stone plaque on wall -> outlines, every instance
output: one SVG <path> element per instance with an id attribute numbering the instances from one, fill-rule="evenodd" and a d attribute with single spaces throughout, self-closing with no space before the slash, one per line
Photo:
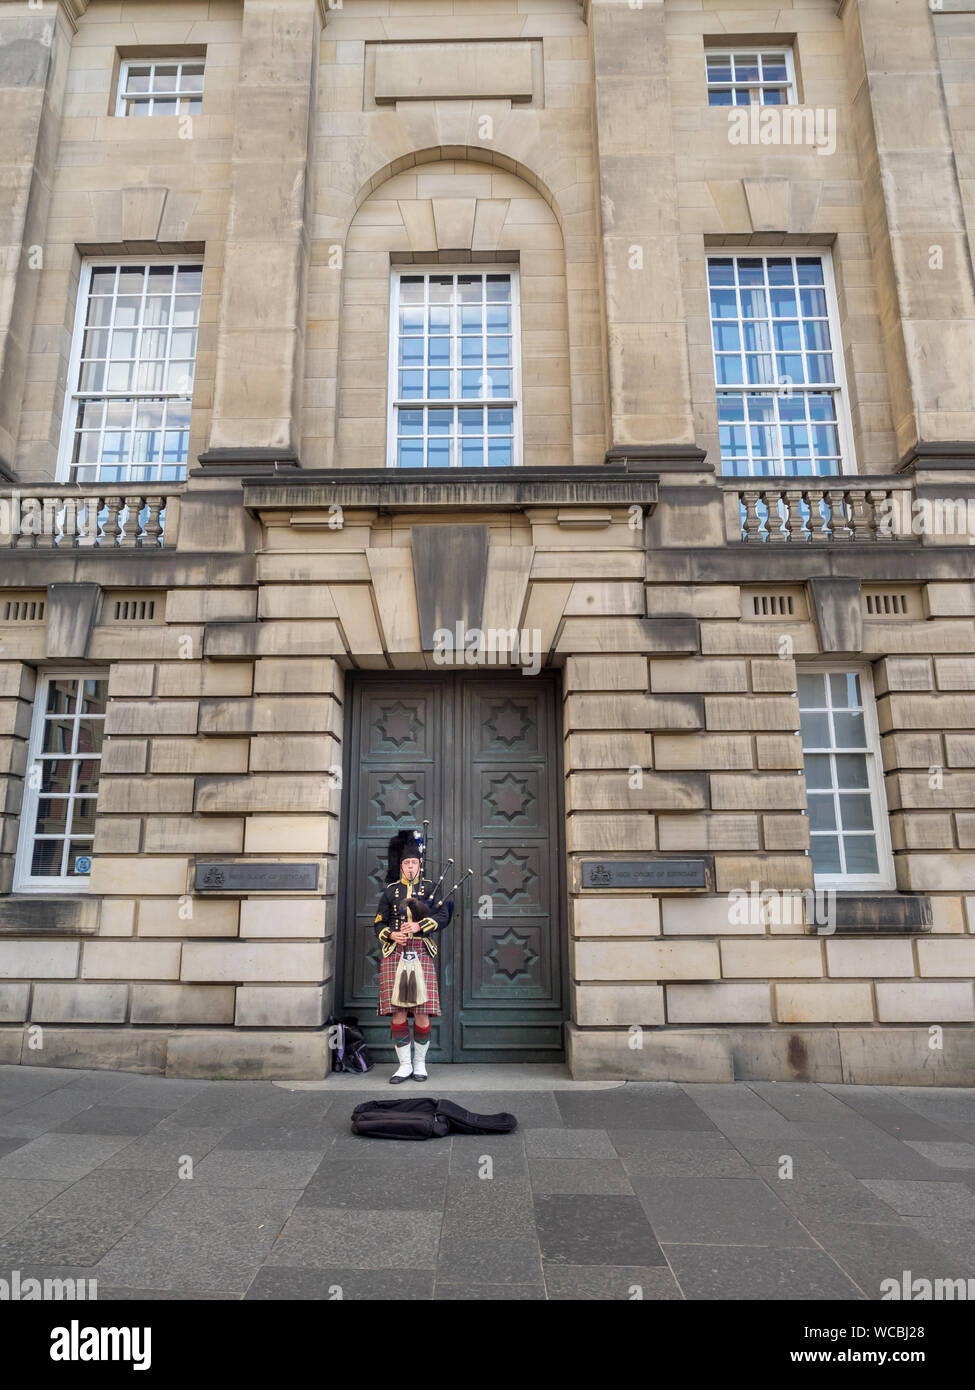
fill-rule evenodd
<path id="1" fill-rule="evenodd" d="M 684 859 L 649 858 L 634 861 L 606 860 L 587 860 L 582 863 L 582 888 L 645 888 L 656 889 L 679 888 L 696 888 L 703 889 L 707 887 L 707 863 L 704 858 Z"/>
<path id="2" fill-rule="evenodd" d="M 246 863 L 204 862 L 195 864 L 194 892 L 318 892 L 319 868 L 318 863 Z"/>

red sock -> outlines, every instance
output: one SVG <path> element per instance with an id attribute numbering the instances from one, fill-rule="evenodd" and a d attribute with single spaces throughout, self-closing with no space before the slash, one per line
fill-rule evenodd
<path id="1" fill-rule="evenodd" d="M 393 1045 L 398 1047 L 409 1043 L 410 1039 L 410 1034 L 408 1021 L 404 1020 L 401 1024 L 391 1023 L 391 1030 Z"/>
<path id="2" fill-rule="evenodd" d="M 431 1030 L 431 1025 L 429 1021 L 425 1027 L 422 1027 L 414 1017 L 413 1037 L 414 1041 L 421 1044 L 428 1042 L 430 1038 Z"/>

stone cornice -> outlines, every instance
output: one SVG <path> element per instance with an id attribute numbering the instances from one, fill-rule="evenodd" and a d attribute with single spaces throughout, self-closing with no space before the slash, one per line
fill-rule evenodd
<path id="1" fill-rule="evenodd" d="M 543 468 L 489 469 L 474 477 L 452 469 L 406 469 L 303 471 L 286 476 L 244 480 L 244 505 L 253 511 L 319 509 L 335 505 L 375 509 L 381 512 L 412 510 L 437 511 L 478 510 L 493 507 L 520 508 L 538 506 L 642 506 L 651 511 L 657 503 L 658 479 L 653 472 L 617 465 L 594 469 L 574 468 L 565 472 Z"/>

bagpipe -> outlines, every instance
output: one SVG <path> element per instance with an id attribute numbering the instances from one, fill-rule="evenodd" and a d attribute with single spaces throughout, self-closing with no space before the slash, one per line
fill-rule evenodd
<path id="1" fill-rule="evenodd" d="M 421 917 L 430 916 L 446 906 L 447 918 L 441 930 L 451 923 L 455 909 L 454 896 L 473 875 L 473 869 L 468 869 L 449 891 L 441 891 L 444 880 L 455 861 L 449 857 L 430 895 L 416 894 L 395 903 L 395 926 L 397 930 Z M 421 1009 L 427 1001 L 427 990 L 420 965 L 419 953 L 406 942 L 397 966 L 391 997 L 393 1007 Z M 389 866 L 391 870 L 395 857 L 397 879 L 402 858 L 411 857 L 414 846 L 419 849 L 420 870 L 419 877 L 421 885 L 426 878 L 429 821 L 424 820 L 422 832 L 400 831 L 389 844 Z M 420 917 L 413 915 L 414 908 Z"/>

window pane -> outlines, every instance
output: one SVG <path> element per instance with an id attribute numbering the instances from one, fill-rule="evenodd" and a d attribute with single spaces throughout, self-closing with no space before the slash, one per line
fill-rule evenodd
<path id="1" fill-rule="evenodd" d="M 73 713 L 77 708 L 78 684 L 76 680 L 68 678 L 64 679 L 52 680 L 49 685 L 46 706 L 47 713 Z"/>
<path id="2" fill-rule="evenodd" d="M 870 835 L 843 836 L 843 846 L 846 862 L 846 872 L 851 875 L 864 874 L 877 874 L 879 870 L 875 836 Z"/>
<path id="3" fill-rule="evenodd" d="M 831 761 L 829 755 L 822 755 L 813 754 L 805 756 L 805 770 L 807 790 L 815 788 L 828 788 L 832 786 L 832 780 Z"/>
<path id="4" fill-rule="evenodd" d="M 31 860 L 31 875 L 46 877 L 53 876 L 58 878 L 61 874 L 61 866 L 65 842 L 61 839 L 49 840 L 37 839 L 34 843 L 33 853 Z"/>
<path id="5" fill-rule="evenodd" d="M 41 748 L 42 753 L 54 753 L 71 752 L 74 733 L 74 722 L 57 719 L 47 719 L 45 723 Z"/>
<path id="6" fill-rule="evenodd" d="M 861 706 L 862 702 L 859 678 L 857 674 L 852 672 L 844 674 L 831 674 L 830 679 L 830 703 L 837 707 L 846 708 L 857 708 Z"/>
<path id="7" fill-rule="evenodd" d="M 826 713 L 817 713 L 801 710 L 800 715 L 802 739 L 805 747 L 814 748 L 824 748 L 830 746 L 829 721 Z"/>
<path id="8" fill-rule="evenodd" d="M 833 717 L 836 736 L 837 747 L 854 748 L 866 747 L 865 725 L 863 713 L 834 713 Z"/>
<path id="9" fill-rule="evenodd" d="M 836 829 L 835 816 L 835 806 L 832 794 L 808 795 L 808 806 L 811 831 L 824 831 Z"/>
<path id="10" fill-rule="evenodd" d="M 62 834 L 66 832 L 68 813 L 70 802 L 68 798 L 45 798 L 41 797 L 38 804 L 37 833 L 45 835 Z"/>
<path id="11" fill-rule="evenodd" d="M 811 835 L 810 844 L 810 851 L 816 874 L 833 875 L 840 873 L 842 868 L 840 859 L 838 836 L 826 834 L 824 835 Z"/>
<path id="12" fill-rule="evenodd" d="M 837 754 L 835 760 L 837 785 L 842 788 L 854 789 L 868 787 L 868 781 L 866 755 L 857 754 Z"/>
<path id="13" fill-rule="evenodd" d="M 841 795 L 839 799 L 842 827 L 844 831 L 873 830 L 873 821 L 869 795 Z"/>

